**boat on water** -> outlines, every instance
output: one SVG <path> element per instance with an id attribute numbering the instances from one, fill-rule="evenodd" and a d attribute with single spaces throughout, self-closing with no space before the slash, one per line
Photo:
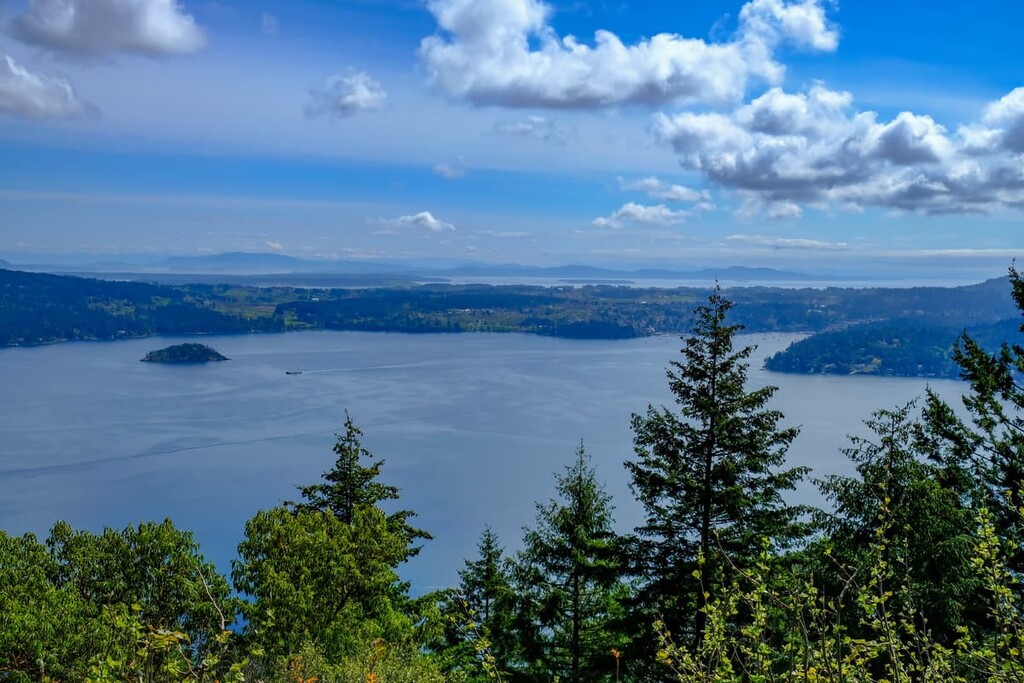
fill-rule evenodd
<path id="1" fill-rule="evenodd" d="M 289 375 L 297 375 L 302 374 L 302 370 L 289 370 L 284 374 Z"/>

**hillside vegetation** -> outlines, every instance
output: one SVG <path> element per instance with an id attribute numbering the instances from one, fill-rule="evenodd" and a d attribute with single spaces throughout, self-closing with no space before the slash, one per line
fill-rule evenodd
<path id="1" fill-rule="evenodd" d="M 432 284 L 397 288 L 325 289 L 228 285 L 154 285 L 0 270 L 0 346 L 21 346 L 85 339 L 116 339 L 158 335 L 223 334 L 318 329 L 415 333 L 516 332 L 579 339 L 620 339 L 659 334 L 679 334 L 687 331 L 695 307 L 709 295 L 706 288 L 648 289 L 603 285 L 553 287 Z M 958 371 L 952 357 L 953 342 L 966 329 L 992 350 L 1013 330 L 1014 309 L 1006 278 L 971 286 L 952 288 L 791 289 L 755 287 L 728 290 L 736 305 L 732 318 L 751 332 L 802 332 L 815 335 L 770 360 L 768 368 L 783 372 L 939 376 L 955 376 Z"/>

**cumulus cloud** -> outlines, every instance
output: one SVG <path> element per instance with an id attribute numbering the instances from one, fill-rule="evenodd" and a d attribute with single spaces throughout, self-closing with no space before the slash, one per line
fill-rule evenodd
<path id="1" fill-rule="evenodd" d="M 0 112 L 17 118 L 38 120 L 43 119 L 71 118 L 94 113 L 95 109 L 80 100 L 69 82 L 63 79 L 30 71 L 16 62 L 8 55 L 0 52 Z"/>
<path id="2" fill-rule="evenodd" d="M 305 109 L 307 116 L 313 117 L 322 116 L 338 118 L 346 118 L 360 111 L 364 111 L 382 109 L 388 97 L 385 89 L 365 72 L 351 70 L 343 74 L 331 76 L 325 79 L 320 87 L 310 92 L 310 100 Z"/>
<path id="3" fill-rule="evenodd" d="M 441 233 L 456 230 L 453 224 L 435 218 L 430 211 L 424 211 L 413 215 L 407 215 L 385 221 L 385 223 L 395 228 L 414 228 L 419 229 L 428 233 Z"/>
<path id="4" fill-rule="evenodd" d="M 698 202 L 709 199 L 707 191 L 700 191 L 678 184 L 667 184 L 656 177 L 652 176 L 628 181 L 622 178 L 618 179 L 620 189 L 628 191 L 637 191 L 642 192 L 652 197 L 669 201 L 680 202 Z"/>
<path id="5" fill-rule="evenodd" d="M 994 146 L 1000 146 L 1010 151 L 1024 153 L 1024 87 L 1019 87 L 996 102 L 990 104 L 986 109 L 982 118 L 984 128 L 979 127 L 974 129 L 990 136 Z"/>
<path id="6" fill-rule="evenodd" d="M 844 242 L 832 242 L 813 239 L 799 238 L 785 238 L 760 235 L 752 235 L 736 234 L 724 238 L 724 242 L 767 248 L 775 250 L 809 250 L 840 251 L 850 249 L 849 245 Z"/>
<path id="7" fill-rule="evenodd" d="M 176 0 L 29 0 L 26 10 L 12 19 L 11 33 L 22 41 L 59 53 L 82 56 L 100 56 L 120 52 L 139 54 L 152 57 L 194 53 L 204 48 L 205 36 L 193 17 L 185 12 Z"/>
<path id="8" fill-rule="evenodd" d="M 494 130 L 501 134 L 515 136 L 530 137 L 546 141 L 562 141 L 565 137 L 564 131 L 553 121 L 543 116 L 532 115 L 520 120 L 499 123 Z"/>
<path id="9" fill-rule="evenodd" d="M 730 112 L 656 114 L 652 122 L 655 136 L 675 149 L 684 168 L 702 173 L 712 184 L 735 191 L 744 202 L 740 215 L 763 213 L 776 218 L 798 218 L 804 205 L 833 205 L 852 210 L 875 207 L 934 214 L 984 212 L 1007 206 L 1024 206 L 1024 167 L 1019 158 L 1024 116 L 1024 89 L 1018 89 L 987 108 L 980 122 L 952 133 L 929 116 L 904 111 L 889 121 L 880 121 L 876 112 L 854 110 L 850 93 L 832 91 L 819 84 L 802 93 L 788 93 L 777 87 Z"/>
<path id="10" fill-rule="evenodd" d="M 645 226 L 658 226 L 662 227 L 684 223 L 689 212 L 673 210 L 664 205 L 645 205 L 629 202 L 608 216 L 595 218 L 592 222 L 594 226 L 605 228 L 620 228 L 629 224 Z"/>
<path id="11" fill-rule="evenodd" d="M 785 69 L 774 58 L 775 49 L 784 42 L 806 50 L 831 51 L 838 45 L 838 34 L 827 19 L 819 0 L 751 0 L 741 9 L 737 33 L 727 42 L 712 42 L 665 32 L 628 46 L 611 31 L 596 31 L 593 44 L 587 44 L 570 35 L 560 37 L 549 23 L 552 8 L 540 0 L 427 0 L 427 7 L 434 16 L 440 31 L 421 42 L 420 57 L 435 82 L 448 93 L 477 105 L 518 107 L 585 108 L 630 104 L 654 106 L 672 103 L 725 103 L 741 100 L 750 81 L 780 83 Z"/>

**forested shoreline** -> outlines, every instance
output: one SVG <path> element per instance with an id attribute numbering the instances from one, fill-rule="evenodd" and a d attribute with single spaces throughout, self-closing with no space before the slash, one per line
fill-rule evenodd
<path id="1" fill-rule="evenodd" d="M 458 586 L 413 598 L 398 569 L 430 539 L 387 480 L 385 463 L 363 448 L 359 426 L 347 416 L 322 479 L 299 488 L 296 498 L 259 511 L 248 521 L 229 577 L 205 560 L 192 535 L 167 520 L 90 533 L 59 521 L 46 539 L 0 533 L 0 681 L 232 681 L 377 683 L 676 681 L 685 682 L 1024 681 L 1024 414 L 1024 348 L 1020 347 L 1024 280 L 1013 270 L 1008 285 L 1019 314 L 1015 337 L 994 354 L 964 335 L 953 354 L 968 387 L 962 416 L 931 393 L 909 406 L 884 406 L 864 420 L 870 436 L 851 439 L 845 452 L 857 474 L 816 481 L 829 504 L 827 511 L 789 505 L 785 494 L 813 473 L 784 464 L 800 416 L 785 416 L 768 405 L 776 388 L 745 389 L 750 347 L 737 346 L 738 306 L 717 289 L 694 309 L 679 358 L 669 361 L 668 382 L 676 403 L 633 414 L 634 454 L 624 462 L 645 521 L 630 534 L 614 532 L 614 505 L 581 443 L 573 462 L 554 476 L 552 498 L 541 502 L 515 553 L 505 553 L 505 541 L 483 526 L 477 556 L 466 559 Z"/>
<path id="2" fill-rule="evenodd" d="M 686 332 L 694 308 L 708 296 L 708 288 L 647 289 L 605 285 L 551 287 L 432 284 L 399 288 L 329 289 L 196 284 L 172 286 L 0 270 L 0 346 L 28 346 L 76 340 L 109 340 L 157 336 L 266 333 L 315 329 L 412 333 L 514 332 L 574 339 L 621 339 Z M 959 375 L 952 353 L 956 339 L 965 329 L 992 351 L 1014 330 L 1014 307 L 1005 278 L 965 287 L 890 289 L 795 289 L 744 287 L 728 290 L 736 305 L 732 318 L 751 332 L 802 332 L 811 336 L 769 360 L 766 367 L 780 372 L 952 377 Z"/>

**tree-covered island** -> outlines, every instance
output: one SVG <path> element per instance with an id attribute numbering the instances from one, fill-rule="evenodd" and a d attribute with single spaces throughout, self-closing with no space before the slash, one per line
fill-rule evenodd
<path id="1" fill-rule="evenodd" d="M 231 360 L 208 345 L 196 343 L 182 343 L 147 353 L 141 360 L 143 362 L 173 364 L 191 364 L 226 361 Z"/>

